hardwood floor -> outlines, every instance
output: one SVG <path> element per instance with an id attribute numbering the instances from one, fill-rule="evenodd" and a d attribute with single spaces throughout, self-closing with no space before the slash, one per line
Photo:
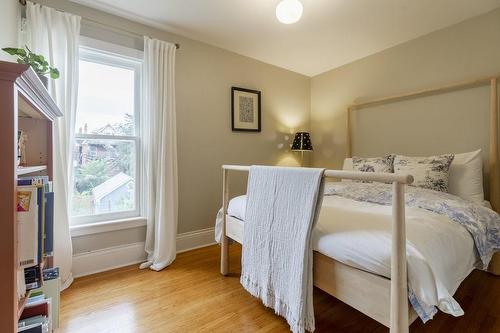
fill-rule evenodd
<path id="1" fill-rule="evenodd" d="M 232 245 L 230 255 L 232 275 L 223 278 L 219 273 L 219 249 L 217 245 L 180 254 L 174 264 L 162 271 L 139 270 L 137 265 L 77 279 L 71 287 L 62 293 L 61 320 L 61 332 L 75 333 L 86 332 L 98 333 L 103 332 L 133 333 L 146 332 L 290 332 L 287 323 L 242 289 L 239 283 L 240 251 L 239 245 Z M 500 278 L 483 272 L 475 271 L 468 277 L 455 295 L 466 314 L 458 319 L 441 312 L 434 319 L 424 326 L 419 319 L 410 327 L 410 332 L 500 332 Z M 325 293 L 315 288 L 314 299 L 317 332 L 389 332 L 385 327 Z"/>

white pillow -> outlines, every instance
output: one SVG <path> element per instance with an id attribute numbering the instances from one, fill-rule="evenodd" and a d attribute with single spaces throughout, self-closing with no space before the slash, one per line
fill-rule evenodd
<path id="1" fill-rule="evenodd" d="M 447 154 L 443 155 L 433 156 L 428 157 L 412 156 L 396 155 L 394 162 L 394 173 L 408 174 L 413 176 L 414 180 L 409 186 L 419 187 L 421 188 L 448 193 L 449 183 L 449 169 L 454 158 L 454 154 Z"/>
<path id="2" fill-rule="evenodd" d="M 342 170 L 351 171 L 353 171 L 353 162 L 352 158 L 345 158 L 344 161 Z M 341 179 L 342 182 L 352 182 L 352 180 L 348 179 Z"/>
<path id="3" fill-rule="evenodd" d="M 229 201 L 228 207 L 227 211 L 229 215 L 239 219 L 243 221 L 245 220 L 246 208 L 246 195 L 242 195 L 234 198 Z"/>
<path id="4" fill-rule="evenodd" d="M 387 173 L 393 173 L 393 164 L 395 155 L 390 154 L 380 157 L 376 157 L 368 158 L 360 157 L 356 156 L 352 157 L 353 167 L 354 171 L 370 172 Z"/>
<path id="5" fill-rule="evenodd" d="M 343 167 L 342 170 L 346 170 L 351 171 L 353 170 L 353 163 L 352 158 L 345 158 L 343 163 Z"/>
<path id="6" fill-rule="evenodd" d="M 484 200 L 483 177 L 483 167 L 481 149 L 475 151 L 461 154 L 456 154 L 449 170 L 449 193 L 456 195 L 464 199 L 470 200 L 482 204 Z"/>

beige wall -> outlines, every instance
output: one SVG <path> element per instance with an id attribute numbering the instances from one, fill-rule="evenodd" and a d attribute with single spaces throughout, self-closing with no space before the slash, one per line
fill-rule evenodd
<path id="1" fill-rule="evenodd" d="M 6 47 L 18 47 L 18 22 L 20 6 L 18 0 L 2 0 L 0 3 L 0 49 Z M 0 61 L 13 61 L 13 58 L 3 51 L 0 51 Z"/>
<path id="2" fill-rule="evenodd" d="M 294 164 L 296 156 L 288 152 L 291 141 L 290 133 L 300 129 L 308 129 L 310 109 L 310 81 L 307 77 L 196 41 L 171 34 L 66 1 L 50 0 L 37 2 L 84 17 L 82 33 L 131 47 L 141 47 L 143 41 L 135 36 L 122 36 L 87 22 L 85 18 L 163 40 L 181 43 L 181 48 L 177 51 L 176 77 L 179 190 L 179 233 L 213 227 L 216 213 L 221 204 L 221 165 L 226 163 L 243 164 Z M 230 124 L 230 86 L 237 86 L 260 90 L 262 94 L 262 133 L 232 132 Z M 74 252 L 79 253 L 101 248 L 144 240 L 144 227 L 121 231 L 73 238 Z M 244 191 L 245 178 L 235 176 L 237 194 Z"/>
<path id="3" fill-rule="evenodd" d="M 334 168 L 341 167 L 346 150 L 346 107 L 354 101 L 407 92 L 412 90 L 500 73 L 500 9 L 405 43 L 317 76 L 311 78 L 311 124 L 312 138 L 316 148 L 313 157 L 313 165 Z M 428 155 L 449 152 L 459 152 L 488 147 L 488 87 L 484 87 L 405 102 L 355 111 L 353 122 L 353 154 L 369 156 L 391 152 Z"/>

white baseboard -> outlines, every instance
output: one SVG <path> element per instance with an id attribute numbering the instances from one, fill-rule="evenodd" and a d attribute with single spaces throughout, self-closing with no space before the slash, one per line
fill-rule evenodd
<path id="1" fill-rule="evenodd" d="M 73 273 L 74 278 L 93 274 L 142 262 L 146 259 L 145 244 L 144 242 L 137 242 L 139 243 L 134 243 L 102 249 L 73 255 L 72 273 Z"/>
<path id="2" fill-rule="evenodd" d="M 145 261 L 147 256 L 144 248 L 145 242 L 139 242 L 137 243 L 127 244 L 73 255 L 72 273 L 75 278 L 93 274 L 138 263 Z M 177 236 L 177 253 L 180 253 L 199 248 L 215 244 L 214 235 L 214 228 L 209 228 L 196 231 L 184 233 Z"/>
<path id="3" fill-rule="evenodd" d="M 199 248 L 204 247 L 215 244 L 214 227 L 211 228 L 203 229 L 186 233 L 178 234 L 176 243 L 177 249 L 177 253 L 180 253 Z"/>

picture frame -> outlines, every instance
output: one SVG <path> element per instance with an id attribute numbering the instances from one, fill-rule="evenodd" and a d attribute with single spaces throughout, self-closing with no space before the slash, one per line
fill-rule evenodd
<path id="1" fill-rule="evenodd" d="M 237 87 L 231 87 L 231 121 L 232 131 L 257 132 L 261 132 L 261 93 L 260 91 Z"/>

